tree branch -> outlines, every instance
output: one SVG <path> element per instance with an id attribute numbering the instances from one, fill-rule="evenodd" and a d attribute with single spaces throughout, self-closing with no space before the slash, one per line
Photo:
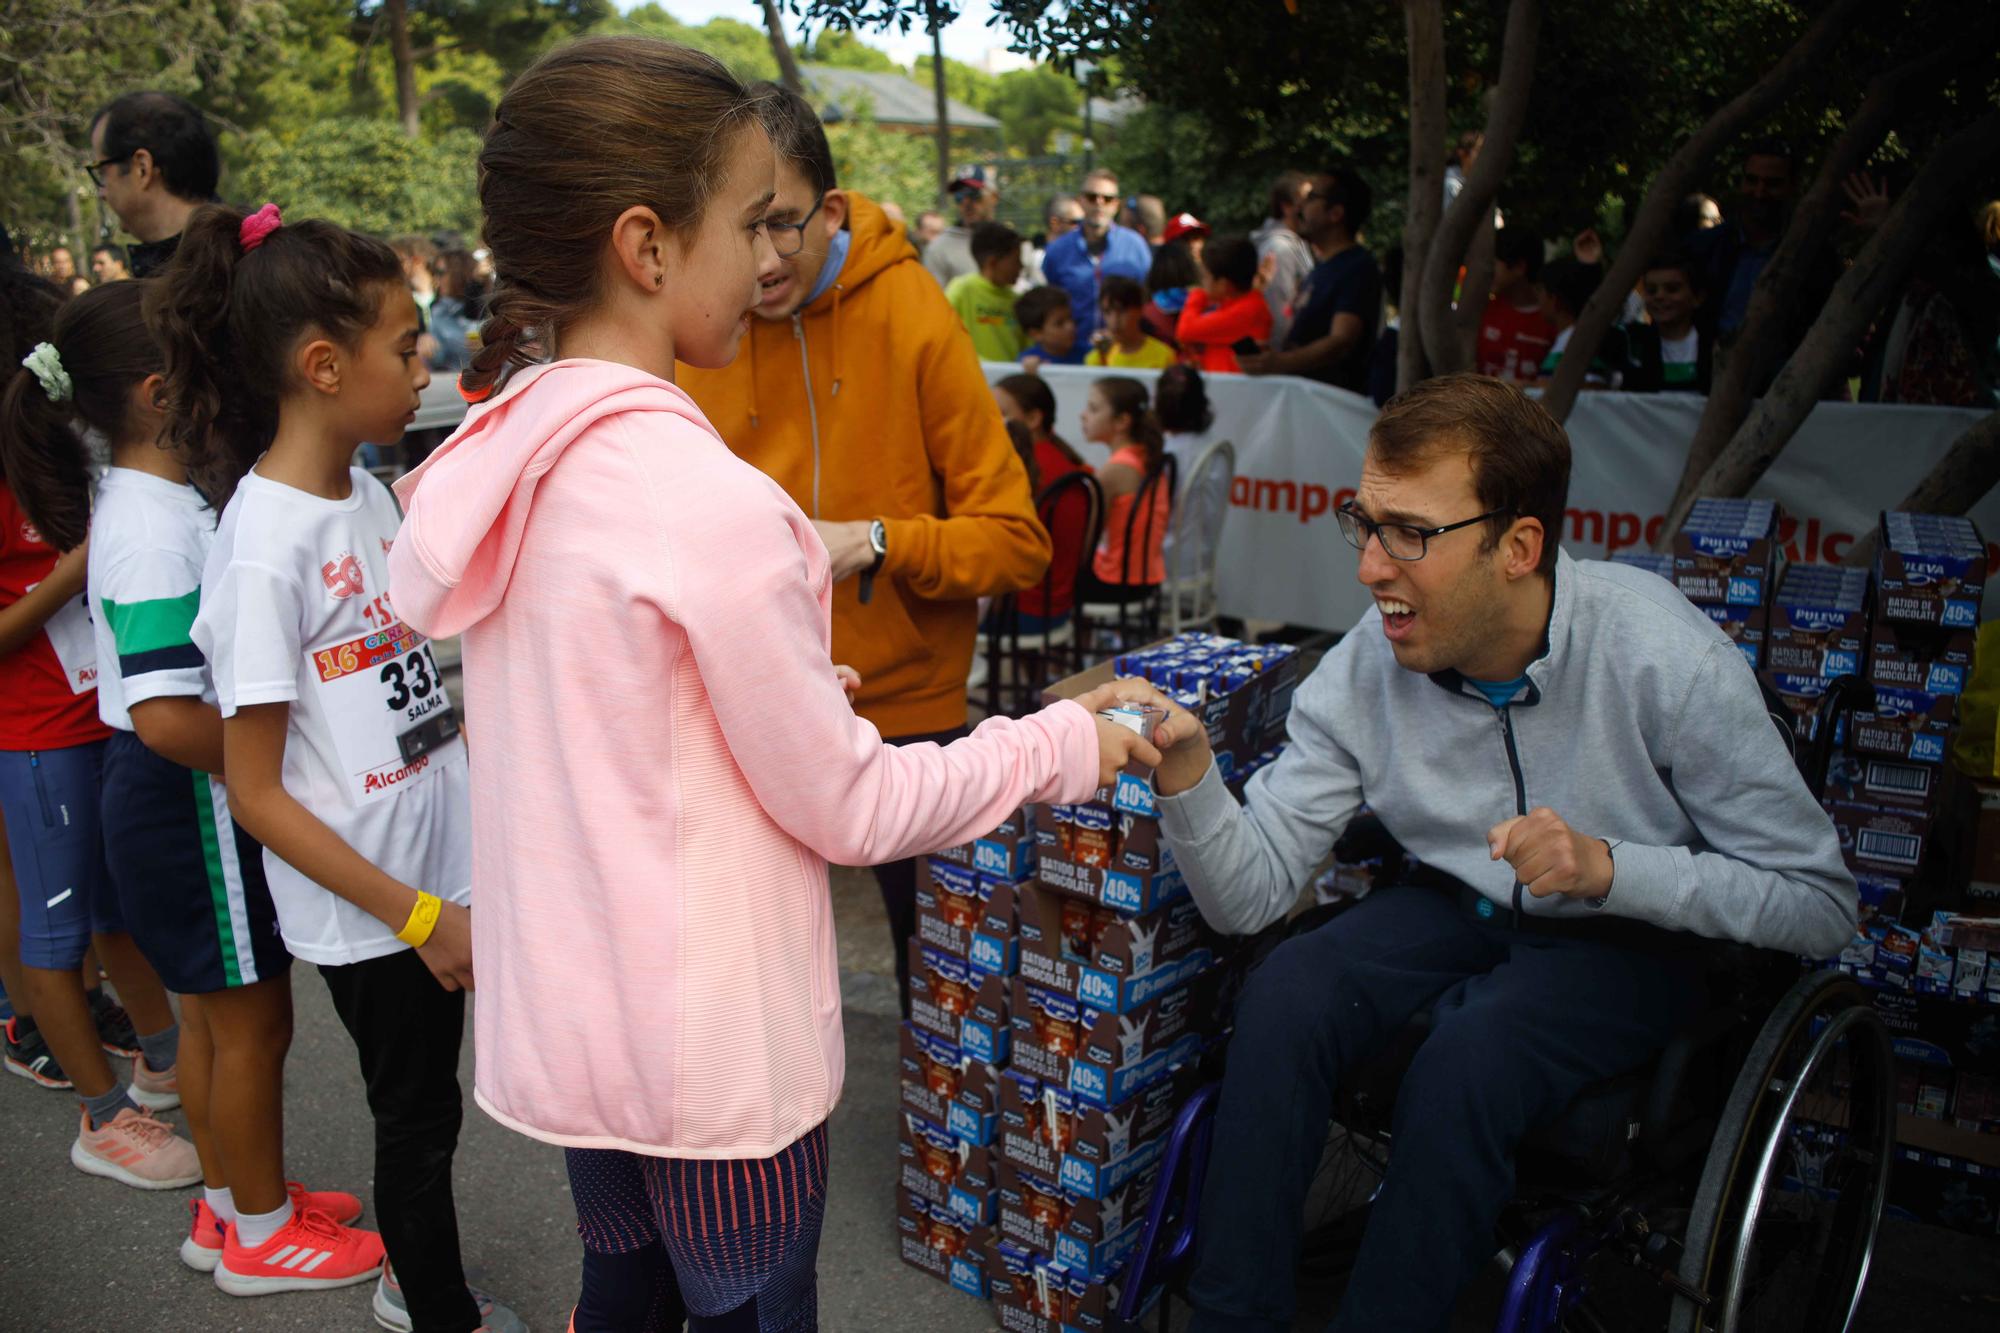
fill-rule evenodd
<path id="1" fill-rule="evenodd" d="M 1990 22 L 1963 40 L 1957 40 L 1872 79 L 1859 108 L 1826 156 L 1812 186 L 1800 202 L 1783 237 L 1754 286 L 1741 328 L 1707 400 L 1663 529 L 1661 543 L 1669 543 L 1692 504 L 1700 480 L 1747 417 L 1756 393 L 1766 382 L 1785 345 L 1784 322 L 1801 298 L 1813 261 L 1827 243 L 1839 216 L 1843 182 L 1864 164 L 1884 136 L 1902 95 L 1913 83 L 1933 81 L 1949 67 L 1990 49 Z"/>
<path id="2" fill-rule="evenodd" d="M 1442 205 L 1442 168 L 1438 159 L 1447 131 L 1442 0 L 1405 0 L 1411 149 L 1404 240 L 1405 261 L 1399 307 L 1402 322 L 1399 336 L 1397 388 L 1405 389 L 1424 378 L 1426 362 L 1421 304 L 1424 261 L 1430 250 Z"/>
<path id="3" fill-rule="evenodd" d="M 1957 439 L 1923 479 L 1894 509 L 1907 512 L 1958 515 L 1966 514 L 2000 482 L 2000 413 L 1992 413 L 1979 420 Z M 1841 563 L 1863 568 L 1872 564 L 1879 537 L 1879 528 L 1873 529 L 1851 545 Z"/>
<path id="4" fill-rule="evenodd" d="M 1876 232 L 1837 284 L 1830 299 L 1772 385 L 1697 485 L 1696 495 L 1743 496 L 1765 472 L 1812 409 L 1830 377 L 1850 352 L 1866 325 L 1902 285 L 1917 256 L 1930 239 L 1935 222 L 1949 204 L 1958 182 L 2000 156 L 2000 109 L 1994 109 L 1936 146 Z"/>
<path id="5" fill-rule="evenodd" d="M 1493 202 L 1513 162 L 1516 143 L 1526 116 L 1532 86 L 1541 12 L 1538 0 L 1510 0 L 1499 79 L 1480 151 L 1451 207 L 1447 209 L 1421 262 L 1420 323 L 1425 353 L 1434 372 L 1442 374 L 1466 368 L 1469 360 L 1450 306 L 1460 264 L 1481 224 L 1490 225 Z M 1465 299 L 1483 308 L 1486 294 L 1467 292 Z"/>
<path id="6" fill-rule="evenodd" d="M 1603 336 L 1611 326 L 1647 262 L 1666 239 L 1675 206 L 1723 144 L 1747 124 L 1772 112 L 1796 87 L 1817 72 L 1867 7 L 1867 0 L 1834 0 L 1791 48 L 1756 84 L 1714 112 L 1654 176 L 1618 257 L 1581 312 L 1562 360 L 1541 401 L 1558 421 L 1566 419 Z"/>

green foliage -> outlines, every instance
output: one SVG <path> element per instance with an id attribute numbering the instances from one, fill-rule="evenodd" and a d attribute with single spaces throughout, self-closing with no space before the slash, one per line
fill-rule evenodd
<path id="1" fill-rule="evenodd" d="M 698 26 L 681 22 L 656 3 L 648 3 L 620 16 L 607 17 L 590 30 L 595 33 L 638 33 L 680 43 L 714 55 L 738 78 L 749 82 L 777 80 L 778 69 L 766 29 L 749 23 L 718 17 Z M 755 12 L 755 4 L 746 4 L 746 12 Z"/>
<path id="2" fill-rule="evenodd" d="M 992 114 L 992 100 L 997 91 L 998 81 L 995 76 L 946 56 L 944 63 L 947 96 L 983 113 Z M 916 60 L 911 77 L 926 88 L 933 87 L 933 58 L 925 54 Z"/>
<path id="3" fill-rule="evenodd" d="M 480 137 L 460 127 L 410 140 L 393 120 L 325 117 L 303 133 L 283 135 L 262 129 L 250 133 L 242 144 L 231 195 L 246 201 L 276 200 L 294 217 L 322 217 L 357 230 L 383 235 L 407 231 L 457 230 L 469 236 L 477 233 L 476 164 Z"/>
<path id="4" fill-rule="evenodd" d="M 896 202 L 912 220 L 919 210 L 935 207 L 938 192 L 935 141 L 931 136 L 886 131 L 879 128 L 865 105 L 838 123 L 827 126 L 827 136 L 835 162 L 836 178 L 843 188 L 859 191 L 878 202 Z"/>
<path id="5" fill-rule="evenodd" d="M 1049 153 L 1052 138 L 1058 131 L 1081 135 L 1081 89 L 1073 79 L 1045 64 L 1028 69 L 1012 71 L 999 75 L 989 102 L 982 109 L 1002 122 L 1004 141 L 1010 151 L 1036 157 Z"/>
<path id="6" fill-rule="evenodd" d="M 797 50 L 796 55 L 800 63 L 826 64 L 866 71 L 903 73 L 903 69 L 884 51 L 868 45 L 847 28 L 829 27 L 822 30 L 813 41 Z"/>

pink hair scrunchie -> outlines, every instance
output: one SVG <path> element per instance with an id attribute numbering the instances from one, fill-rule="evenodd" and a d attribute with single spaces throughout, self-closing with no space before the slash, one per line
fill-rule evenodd
<path id="1" fill-rule="evenodd" d="M 259 246 L 282 225 L 281 211 L 276 204 L 267 202 L 262 208 L 244 218 L 240 227 L 239 239 L 241 248 L 246 254 Z"/>

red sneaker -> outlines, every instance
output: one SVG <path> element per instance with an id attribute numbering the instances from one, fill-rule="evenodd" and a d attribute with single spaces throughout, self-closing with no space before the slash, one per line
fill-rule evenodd
<path id="1" fill-rule="evenodd" d="M 289 1291 L 326 1289 L 355 1285 L 378 1278 L 384 1262 L 384 1249 L 378 1234 L 340 1225 L 324 1212 L 310 1209 L 300 1211 L 275 1235 L 254 1250 L 242 1246 L 235 1228 L 226 1228 L 223 1253 L 214 1273 L 215 1285 L 227 1294 L 246 1297 Z"/>
<path id="2" fill-rule="evenodd" d="M 191 1219 L 190 1233 L 181 1245 L 180 1256 L 187 1266 L 200 1272 L 213 1273 L 220 1261 L 224 1250 L 226 1228 L 202 1196 L 189 1201 Z M 363 1214 L 360 1200 L 351 1194 L 335 1191 L 307 1191 L 299 1182 L 287 1182 L 287 1191 L 296 1212 L 314 1209 L 327 1214 L 339 1225 L 350 1226 Z"/>

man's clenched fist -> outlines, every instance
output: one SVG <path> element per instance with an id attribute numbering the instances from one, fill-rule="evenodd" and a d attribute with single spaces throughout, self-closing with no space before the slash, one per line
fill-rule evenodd
<path id="1" fill-rule="evenodd" d="M 1612 885 L 1614 865 L 1608 845 L 1603 840 L 1574 832 L 1554 810 L 1543 807 L 1499 823 L 1487 833 L 1492 860 L 1506 860 L 1514 869 L 1516 879 L 1534 896 L 1564 895 L 1588 900 L 1605 897 Z"/>

